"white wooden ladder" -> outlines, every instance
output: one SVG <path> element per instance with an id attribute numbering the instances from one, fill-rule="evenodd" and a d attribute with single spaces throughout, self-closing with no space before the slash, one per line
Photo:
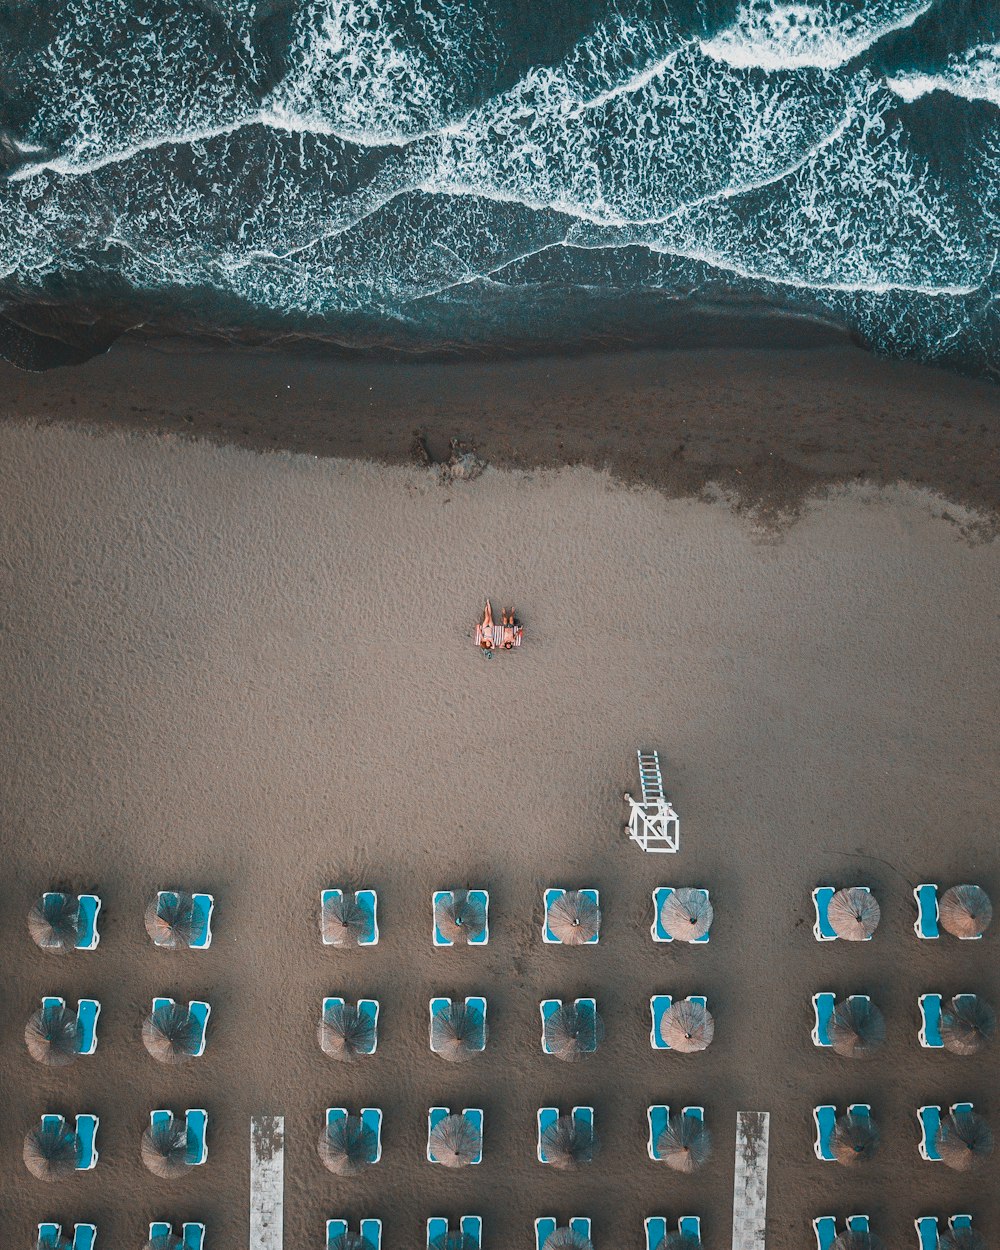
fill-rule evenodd
<path id="1" fill-rule="evenodd" d="M 659 759 L 657 750 L 637 750 L 642 800 L 638 802 L 627 792 L 624 797 L 631 807 L 627 830 L 629 838 L 647 852 L 676 852 L 679 848 L 679 817 L 665 796 Z"/>

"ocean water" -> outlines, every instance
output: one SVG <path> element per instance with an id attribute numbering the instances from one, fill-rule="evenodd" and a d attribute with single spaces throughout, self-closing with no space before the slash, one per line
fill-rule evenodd
<path id="1" fill-rule="evenodd" d="M 277 0 L 5 0 L 0 8 L 0 352 L 32 365 L 53 362 L 37 343 L 67 340 L 84 356 L 130 325 L 253 341 L 319 341 L 346 349 L 402 353 L 572 349 L 596 344 L 693 342 L 755 323 L 851 334 L 876 351 L 1000 377 L 1000 2 L 992 0 Z"/>

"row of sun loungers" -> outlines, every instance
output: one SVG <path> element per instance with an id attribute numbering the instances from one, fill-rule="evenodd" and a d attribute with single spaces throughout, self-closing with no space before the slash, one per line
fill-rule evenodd
<path id="1" fill-rule="evenodd" d="M 916 1110 L 919 1133 L 918 1151 L 922 1159 L 929 1162 L 943 1162 L 958 1170 L 968 1170 L 993 1153 L 992 1133 L 986 1121 L 976 1115 L 972 1102 L 960 1102 L 951 1105 L 946 1114 L 939 1105 L 925 1105 Z M 816 1132 L 814 1144 L 815 1155 L 821 1162 L 837 1162 L 850 1165 L 870 1159 L 875 1154 L 879 1138 L 869 1103 L 855 1103 L 847 1106 L 841 1117 L 833 1104 L 823 1104 L 812 1109 Z"/>
<path id="2" fill-rule="evenodd" d="M 74 1127 L 70 1128 L 64 1116 L 53 1114 L 42 1115 L 38 1128 L 30 1131 L 25 1138 L 23 1154 L 26 1167 L 38 1180 L 51 1181 L 75 1171 L 91 1171 L 99 1161 L 97 1142 L 100 1119 L 96 1114 L 84 1113 L 75 1116 Z M 155 1110 L 150 1113 L 150 1125 L 142 1138 L 142 1158 L 148 1169 L 166 1178 L 184 1174 L 189 1168 L 204 1164 L 208 1155 L 207 1139 L 208 1113 L 203 1109 L 189 1109 L 181 1116 L 169 1110 Z"/>
<path id="3" fill-rule="evenodd" d="M 56 952 L 75 950 L 91 951 L 96 949 L 100 940 L 98 921 L 102 906 L 101 898 L 92 894 L 73 895 L 60 892 L 45 892 L 29 912 L 28 925 L 32 938 L 41 949 Z M 145 919 L 147 931 L 154 944 L 163 948 L 203 950 L 210 948 L 212 937 L 213 895 L 204 893 L 189 894 L 182 891 L 159 891 L 147 909 Z"/>
<path id="4" fill-rule="evenodd" d="M 947 1049 L 956 1054 L 967 1055 L 978 1053 L 995 1033 L 995 1012 L 979 995 L 969 993 L 954 995 L 946 1002 L 941 993 L 924 993 L 917 999 L 920 1021 L 917 1037 L 921 1047 L 929 1049 Z M 873 1053 L 885 1040 L 885 1026 L 881 1013 L 868 995 L 849 995 L 838 1004 L 835 993 L 826 991 L 813 995 L 814 1024 L 811 1033 L 813 1044 L 820 1048 L 831 1048 L 848 1057 L 863 1058 Z"/>
<path id="5" fill-rule="evenodd" d="M 452 1223 L 443 1217 L 430 1217 L 426 1225 L 426 1244 L 429 1250 L 436 1250 L 446 1244 L 449 1235 L 461 1237 L 463 1246 L 470 1250 L 482 1250 L 482 1218 L 477 1215 L 467 1215 Z M 352 1233 L 362 1238 L 372 1250 L 382 1250 L 382 1222 L 378 1219 L 363 1219 L 352 1225 L 344 1219 L 329 1219 L 327 1223 L 327 1250 L 341 1250 Z M 555 1217 L 543 1216 L 535 1220 L 535 1250 L 544 1250 L 547 1245 L 557 1245 L 556 1232 L 568 1230 L 588 1243 L 591 1239 L 592 1225 L 589 1217 L 573 1217 L 561 1227 Z M 651 1216 L 644 1221 L 646 1250 L 658 1250 L 671 1228 L 668 1219 L 662 1216 Z M 675 1231 L 701 1245 L 701 1218 L 694 1214 L 679 1217 L 674 1226 Z"/>
<path id="6" fill-rule="evenodd" d="M 61 1250 L 68 1245 L 70 1250 L 93 1250 L 96 1245 L 97 1229 L 95 1225 L 87 1223 L 78 1223 L 74 1225 L 72 1237 L 64 1237 L 62 1224 L 47 1222 L 38 1225 L 37 1250 Z M 179 1250 L 205 1250 L 205 1224 L 198 1222 L 188 1222 L 181 1225 L 180 1230 L 175 1232 L 173 1225 L 165 1221 L 155 1221 L 149 1224 L 149 1243 L 155 1245 L 158 1241 L 165 1245 L 170 1244 L 173 1237 L 179 1240 Z"/>
<path id="7" fill-rule="evenodd" d="M 936 884 L 926 883 L 916 886 L 913 892 L 918 914 L 913 928 L 918 938 L 936 941 L 941 935 L 941 928 L 961 940 L 980 940 L 992 919 L 992 907 L 988 896 L 979 885 L 959 884 L 944 891 Z M 819 943 L 840 940 L 871 941 L 881 917 L 880 906 L 869 886 L 857 885 L 840 889 L 830 886 L 818 886 L 812 895 L 815 912 L 814 935 Z"/>
<path id="8" fill-rule="evenodd" d="M 40 1009 L 31 1016 L 25 1028 L 25 1041 L 30 1054 L 37 1061 L 53 1067 L 66 1066 L 80 1056 L 91 1056 L 96 1052 L 101 1004 L 97 999 L 79 999 L 74 1013 L 60 996 L 43 997 Z M 150 1013 L 143 1025 L 143 1042 L 150 1054 L 163 1063 L 177 1063 L 204 1055 L 211 1007 L 209 1003 L 197 999 L 180 1006 L 170 997 L 157 997 L 152 1000 Z"/>

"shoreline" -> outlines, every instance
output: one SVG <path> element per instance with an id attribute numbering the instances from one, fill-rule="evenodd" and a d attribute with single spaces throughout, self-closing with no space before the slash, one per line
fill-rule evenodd
<path id="1" fill-rule="evenodd" d="M 608 471 L 627 484 L 651 485 L 670 497 L 696 496 L 713 487 L 773 525 L 796 514 L 807 495 L 853 481 L 913 484 L 985 514 L 1000 513 L 1000 387 L 917 364 L 880 359 L 856 347 L 655 349 L 574 356 L 402 363 L 208 347 L 204 350 L 120 341 L 108 353 L 77 366 L 34 375 L 0 363 L 0 419 L 151 431 L 266 451 L 288 451 L 393 464 L 447 462 L 453 438 L 496 467 L 532 470 L 579 464 Z"/>

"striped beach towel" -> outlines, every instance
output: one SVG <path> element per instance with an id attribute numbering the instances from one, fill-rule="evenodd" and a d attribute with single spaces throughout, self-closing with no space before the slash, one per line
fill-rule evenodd
<path id="1" fill-rule="evenodd" d="M 481 645 L 485 637 L 490 643 L 493 649 L 504 649 L 503 638 L 504 626 L 495 624 L 485 629 L 482 624 L 478 624 L 475 633 L 475 643 L 477 647 Z M 514 626 L 513 647 L 520 647 L 522 638 L 523 626 Z"/>

